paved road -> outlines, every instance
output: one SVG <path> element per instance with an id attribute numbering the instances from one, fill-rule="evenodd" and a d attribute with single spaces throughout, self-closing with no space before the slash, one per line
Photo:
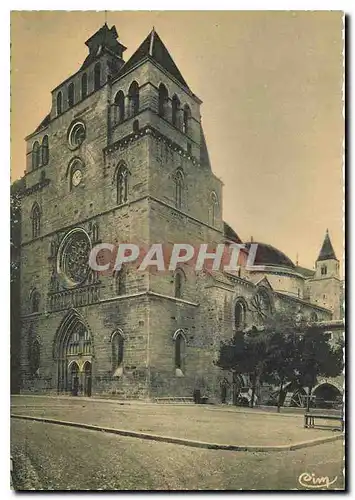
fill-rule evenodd
<path id="1" fill-rule="evenodd" d="M 98 432 L 27 421 L 11 420 L 11 450 L 14 460 L 14 488 L 21 490 L 39 489 L 50 490 L 188 490 L 206 489 L 219 490 L 259 489 L 303 489 L 298 482 L 300 474 L 307 472 L 315 477 L 328 476 L 330 481 L 337 477 L 331 488 L 343 489 L 342 468 L 343 447 L 340 441 L 291 452 L 263 453 L 237 452 L 197 449 L 164 443 L 152 442 L 106 434 Z"/>

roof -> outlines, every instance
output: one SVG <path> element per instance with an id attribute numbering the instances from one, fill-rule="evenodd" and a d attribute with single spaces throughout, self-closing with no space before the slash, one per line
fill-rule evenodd
<path id="1" fill-rule="evenodd" d="M 258 245 L 257 248 L 255 260 L 254 265 L 277 266 L 287 267 L 295 269 L 295 265 L 293 263 L 283 252 L 272 246 L 267 244 L 254 242 L 246 242 L 247 247 L 252 243 Z"/>
<path id="2" fill-rule="evenodd" d="M 243 242 L 242 241 L 237 234 L 232 228 L 233 227 L 229 226 L 225 221 L 224 223 L 224 235 L 227 239 L 237 243 L 239 244 Z"/>
<path id="3" fill-rule="evenodd" d="M 315 272 L 314 270 L 310 269 L 300 266 L 296 265 L 295 269 L 298 273 L 303 275 L 305 277 L 310 277 L 314 276 Z"/>
<path id="4" fill-rule="evenodd" d="M 338 260 L 336 257 L 332 244 L 330 239 L 328 230 L 327 229 L 326 233 L 321 250 L 320 251 L 317 261 L 329 260 L 331 259 Z"/>
<path id="5" fill-rule="evenodd" d="M 105 23 L 102 27 L 89 38 L 85 43 L 89 49 L 89 53 L 85 60 L 80 69 L 81 70 L 85 68 L 100 56 L 102 49 L 108 49 L 112 53 L 114 53 L 121 60 L 123 53 L 127 48 L 117 40 L 118 34 L 115 25 L 108 29 L 108 25 Z"/>
<path id="6" fill-rule="evenodd" d="M 143 60 L 147 58 L 154 60 L 167 71 L 185 87 L 190 90 L 187 83 L 180 72 L 164 44 L 155 29 L 153 29 L 134 53 L 121 69 L 119 73 L 120 76 L 124 74 Z"/>

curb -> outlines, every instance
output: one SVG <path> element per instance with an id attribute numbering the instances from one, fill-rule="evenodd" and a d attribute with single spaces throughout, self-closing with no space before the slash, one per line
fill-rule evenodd
<path id="1" fill-rule="evenodd" d="M 151 434 L 144 433 L 119 429 L 109 428 L 88 424 L 60 420 L 42 417 L 11 414 L 11 418 L 41 422 L 86 429 L 142 439 L 181 445 L 192 447 L 218 450 L 237 451 L 265 452 L 276 451 L 292 451 L 338 440 L 344 437 L 343 433 L 333 436 L 325 437 L 288 445 L 261 446 L 233 445 L 211 443 L 174 437 Z"/>

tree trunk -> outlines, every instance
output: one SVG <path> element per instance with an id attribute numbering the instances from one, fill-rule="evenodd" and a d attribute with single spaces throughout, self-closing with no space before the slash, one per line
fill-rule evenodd
<path id="1" fill-rule="evenodd" d="M 283 387 L 284 379 L 283 377 L 281 380 L 279 392 L 278 399 L 277 412 L 280 413 L 281 401 Z"/>
<path id="2" fill-rule="evenodd" d="M 310 385 L 308 388 L 307 406 L 307 412 L 309 412 L 310 408 L 310 400 L 312 387 Z"/>
<path id="3" fill-rule="evenodd" d="M 255 372 L 253 373 L 252 382 L 252 391 L 250 407 L 253 408 L 254 406 L 255 392 L 256 388 L 256 384 L 257 376 Z"/>

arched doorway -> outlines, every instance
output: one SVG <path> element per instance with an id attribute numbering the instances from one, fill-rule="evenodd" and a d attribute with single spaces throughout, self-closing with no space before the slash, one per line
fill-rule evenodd
<path id="1" fill-rule="evenodd" d="M 331 384 L 327 383 L 323 383 L 313 390 L 313 394 L 316 399 L 316 406 L 322 408 L 333 408 L 337 403 L 341 404 L 342 400 L 342 395 L 338 388 Z"/>
<path id="2" fill-rule="evenodd" d="M 83 387 L 84 395 L 89 397 L 91 396 L 92 382 L 92 373 L 91 364 L 88 360 L 84 365 L 83 370 Z"/>
<path id="3" fill-rule="evenodd" d="M 74 396 L 78 396 L 79 388 L 79 368 L 78 364 L 74 361 L 70 364 L 69 369 L 70 376 L 68 381 L 70 386 L 71 394 Z"/>
<path id="4" fill-rule="evenodd" d="M 74 395 L 91 395 L 92 389 L 92 366 L 93 352 L 92 337 L 88 327 L 84 320 L 76 310 L 72 309 L 66 316 L 59 327 L 55 340 L 53 355 L 57 365 L 57 389 L 59 393 L 68 393 Z"/>

